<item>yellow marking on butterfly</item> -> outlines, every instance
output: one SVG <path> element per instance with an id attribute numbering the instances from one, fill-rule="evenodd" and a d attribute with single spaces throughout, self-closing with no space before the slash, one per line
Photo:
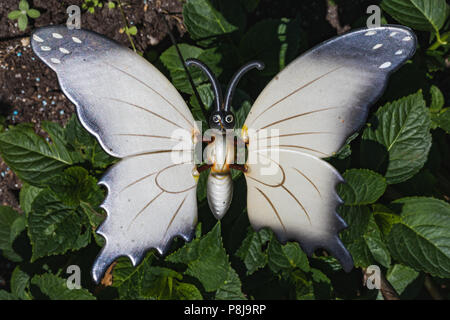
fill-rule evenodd
<path id="1" fill-rule="evenodd" d="M 196 183 L 198 182 L 200 175 L 200 174 L 196 168 L 194 168 L 192 172 L 192 176 L 193 176 Z"/>
<path id="2" fill-rule="evenodd" d="M 241 130 L 241 136 L 244 142 L 247 143 L 248 143 L 248 129 L 247 125 L 244 124 Z"/>

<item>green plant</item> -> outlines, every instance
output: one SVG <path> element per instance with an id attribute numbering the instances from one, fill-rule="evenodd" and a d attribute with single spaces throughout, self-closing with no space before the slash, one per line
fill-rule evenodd
<path id="1" fill-rule="evenodd" d="M 20 192 L 20 213 L 8 207 L 0 207 L 0 248 L 4 257 L 16 265 L 10 280 L 10 291 L 0 290 L 0 299 L 33 299 L 32 285 L 51 299 L 91 299 L 100 298 L 147 299 L 383 299 L 381 292 L 361 286 L 363 275 L 361 271 L 376 264 L 402 299 L 430 298 L 430 286 L 445 299 L 450 298 L 450 203 L 450 165 L 450 114 L 445 83 L 450 46 L 447 42 L 450 25 L 448 17 L 449 7 L 444 1 L 382 0 L 386 21 L 405 24 L 417 31 L 420 45 L 414 59 L 393 75 L 382 98 L 372 109 L 367 123 L 358 133 L 352 136 L 338 154 L 328 160 L 342 173 L 347 183 L 339 185 L 338 192 L 345 202 L 338 211 L 350 226 L 339 235 L 354 258 L 356 268 L 346 275 L 336 260 L 323 251 L 318 251 L 309 259 L 297 243 L 280 244 L 270 229 L 256 232 L 250 227 L 246 212 L 245 181 L 240 173 L 233 175 L 235 192 L 231 209 L 219 223 L 213 218 L 206 203 L 206 172 L 200 176 L 198 187 L 199 222 L 194 240 L 190 244 L 175 238 L 167 255 L 162 257 L 151 250 L 137 267 L 133 267 L 127 258 L 119 258 L 108 276 L 112 276 L 112 287 L 107 296 L 99 295 L 88 271 L 104 240 L 94 232 L 106 215 L 99 207 L 106 193 L 97 185 L 98 179 L 115 160 L 104 153 L 94 138 L 82 128 L 75 116 L 63 127 L 46 121 L 41 127 L 49 134 L 50 143 L 34 133 L 32 126 L 21 124 L 0 133 L 0 155 L 25 184 Z M 225 85 L 231 76 L 243 63 L 256 59 L 265 62 L 265 71 L 250 73 L 243 78 L 233 102 L 237 126 L 241 126 L 255 98 L 271 78 L 302 52 L 330 36 L 319 32 L 320 24 L 314 19 L 314 24 L 304 23 L 311 14 L 298 3 L 298 15 L 290 18 L 265 16 L 252 25 L 248 22 L 266 11 L 258 1 L 220 0 L 187 0 L 182 14 L 188 34 L 178 46 L 184 58 L 197 58 L 206 63 Z M 205 121 L 175 47 L 171 46 L 162 52 L 154 64 L 171 77 L 172 83 L 186 98 L 196 118 Z M 212 91 L 205 76 L 197 69 L 189 68 L 203 104 L 208 108 L 213 102 Z M 83 289 L 68 290 L 64 283 L 67 265 L 81 265 Z M 334 0 L 344 14 L 348 8 L 345 1 Z M 359 27 L 361 22 L 353 21 L 352 27 Z"/>
<path id="2" fill-rule="evenodd" d="M 19 3 L 19 10 L 14 10 L 9 13 L 8 16 L 9 19 L 18 21 L 18 26 L 21 31 L 23 31 L 27 28 L 28 22 L 28 17 L 35 19 L 39 17 L 40 16 L 40 12 L 38 10 L 34 9 L 30 9 L 29 3 L 25 0 L 21 0 Z"/>
<path id="3" fill-rule="evenodd" d="M 100 0 L 84 0 L 83 5 L 82 3 L 82 8 L 86 10 L 90 13 L 92 14 L 95 12 L 95 8 L 102 8 L 103 6 L 103 2 Z"/>

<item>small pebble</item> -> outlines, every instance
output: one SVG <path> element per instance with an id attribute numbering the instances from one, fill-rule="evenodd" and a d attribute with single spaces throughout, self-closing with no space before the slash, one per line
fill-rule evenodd
<path id="1" fill-rule="evenodd" d="M 62 115 L 64 114 L 64 110 L 60 110 L 59 114 L 60 112 L 60 115 Z"/>
<path id="2" fill-rule="evenodd" d="M 46 106 L 47 104 L 47 102 L 45 100 L 42 102 L 43 106 Z"/>
<path id="3" fill-rule="evenodd" d="M 39 82 L 40 80 L 40 78 L 38 76 L 36 79 L 36 82 Z"/>
<path id="4" fill-rule="evenodd" d="M 40 99 L 41 97 L 40 93 L 39 95 L 38 93 L 37 98 Z"/>

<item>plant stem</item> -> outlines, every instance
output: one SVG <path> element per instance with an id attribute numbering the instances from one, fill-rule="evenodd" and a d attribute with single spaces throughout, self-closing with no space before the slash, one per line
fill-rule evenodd
<path id="1" fill-rule="evenodd" d="M 177 42 L 170 29 L 170 27 L 166 19 L 166 15 L 164 13 L 163 15 L 163 20 L 165 23 L 168 30 L 168 33 L 171 40 L 177 52 L 179 58 L 187 75 L 188 80 L 193 90 L 195 96 L 198 102 L 203 115 L 204 116 L 206 121 L 207 121 L 208 117 L 208 113 L 204 104 L 196 88 L 195 84 L 189 71 L 185 63 L 185 61 L 179 48 Z"/>
<path id="2" fill-rule="evenodd" d="M 380 272 L 380 289 L 379 289 L 382 295 L 385 300 L 400 300 L 400 298 L 397 292 L 386 278 L 383 273 Z M 363 278 L 364 278 L 364 282 L 365 284 L 367 277 L 371 275 L 366 273 L 367 269 L 366 268 L 362 268 Z"/>
<path id="3" fill-rule="evenodd" d="M 429 275 L 425 275 L 424 285 L 427 290 L 432 298 L 435 300 L 444 300 L 444 299 L 433 281 Z"/>
<path id="4" fill-rule="evenodd" d="M 125 32 L 127 35 L 132 47 L 135 53 L 136 51 L 136 49 L 133 41 L 131 35 L 130 36 L 128 29 L 129 31 L 129 26 L 128 21 L 125 14 L 120 0 L 117 0 L 118 5 L 124 21 L 126 29 Z"/>
<path id="5" fill-rule="evenodd" d="M 446 45 L 447 43 L 447 41 L 450 37 L 450 31 L 445 33 L 441 36 L 440 36 L 438 32 L 436 35 L 437 39 L 435 43 L 430 46 L 427 50 L 433 51 L 437 49 L 442 45 Z"/>

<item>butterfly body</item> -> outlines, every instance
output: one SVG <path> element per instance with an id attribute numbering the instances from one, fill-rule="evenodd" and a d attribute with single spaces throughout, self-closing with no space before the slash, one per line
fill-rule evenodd
<path id="1" fill-rule="evenodd" d="M 243 66 L 231 80 L 225 100 L 211 71 L 198 60 L 187 60 L 185 65 L 201 67 L 211 81 L 216 100 L 208 122 L 215 131 L 203 155 L 210 171 L 207 183 L 207 198 L 212 212 L 218 219 L 222 218 L 230 206 L 233 190 L 230 168 L 242 169 L 247 185 L 247 210 L 250 223 L 256 230 L 267 227 L 273 230 L 281 242 L 296 241 L 309 256 L 318 248 L 323 248 L 338 259 L 345 271 L 352 270 L 353 260 L 339 238 L 339 232 L 347 226 L 336 210 L 342 202 L 335 187 L 344 181 L 338 171 L 324 160 L 339 151 L 348 137 L 364 124 L 371 106 L 382 94 L 389 76 L 414 54 L 417 39 L 410 29 L 400 26 L 383 26 L 376 28 L 355 30 L 322 43 L 291 62 L 270 82 L 255 101 L 246 119 L 238 140 L 247 149 L 244 163 L 235 163 L 238 154 L 235 139 L 229 139 L 226 131 L 234 128 L 234 116 L 231 111 L 231 100 L 239 78 L 250 69 L 264 67 L 260 62 L 252 62 Z M 195 160 L 199 129 L 185 101 L 165 76 L 143 58 L 113 41 L 86 30 L 70 30 L 63 26 L 49 26 L 33 32 L 31 44 L 35 54 L 57 73 L 62 90 L 77 107 L 77 113 L 84 127 L 96 137 L 105 151 L 121 160 L 109 169 L 100 182 L 109 190 L 102 207 L 109 214 L 97 231 L 107 242 L 93 265 L 93 279 L 98 282 L 109 265 L 119 256 L 126 256 L 137 266 L 148 249 L 154 248 L 163 255 L 176 235 L 190 242 L 197 222 L 197 204 L 196 191 L 200 167 Z"/>
<path id="2" fill-rule="evenodd" d="M 225 131 L 214 129 L 211 139 L 213 140 L 205 147 L 206 163 L 210 165 L 210 172 L 207 181 L 207 200 L 212 213 L 217 219 L 221 219 L 229 209 L 232 198 L 233 186 L 230 169 L 230 164 L 234 163 L 235 146 L 232 140 L 228 138 Z"/>

